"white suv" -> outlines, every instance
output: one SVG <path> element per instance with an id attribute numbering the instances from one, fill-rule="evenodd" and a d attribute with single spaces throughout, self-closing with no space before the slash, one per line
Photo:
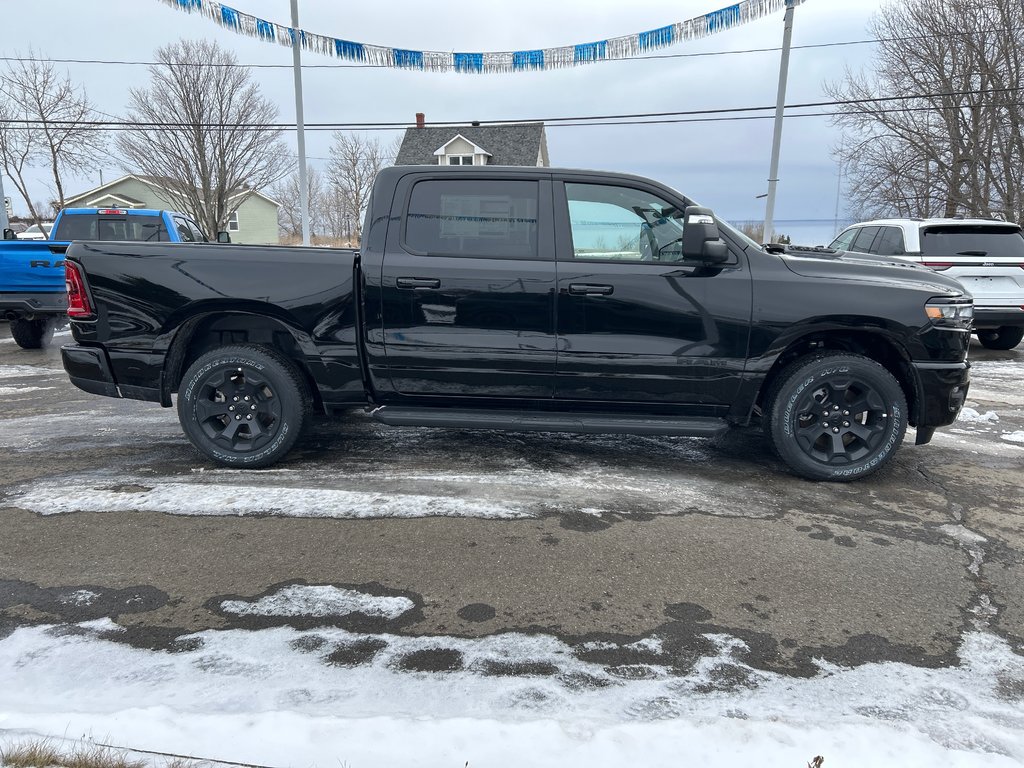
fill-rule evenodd
<path id="1" fill-rule="evenodd" d="M 974 327 L 980 342 L 989 349 L 1008 350 L 1017 346 L 1024 338 L 1024 236 L 1019 225 L 1000 221 L 976 219 L 889 219 L 858 223 L 845 230 L 828 246 L 833 249 L 898 257 L 915 261 L 957 279 L 974 297 L 975 312 Z"/>

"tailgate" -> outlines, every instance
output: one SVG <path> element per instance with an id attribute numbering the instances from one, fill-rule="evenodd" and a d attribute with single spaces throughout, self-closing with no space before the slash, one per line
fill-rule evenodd
<path id="1" fill-rule="evenodd" d="M 64 252 L 68 244 L 48 241 L 0 241 L 0 293 L 51 292 L 65 292 L 64 266 Z"/>
<path id="2" fill-rule="evenodd" d="M 942 225 L 923 228 L 921 237 L 922 263 L 956 279 L 973 295 L 977 306 L 1016 306 L 1024 304 L 1024 239 L 1018 226 L 994 222 L 990 225 Z"/>

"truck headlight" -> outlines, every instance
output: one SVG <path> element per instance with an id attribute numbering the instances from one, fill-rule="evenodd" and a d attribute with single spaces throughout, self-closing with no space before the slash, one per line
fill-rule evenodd
<path id="1" fill-rule="evenodd" d="M 939 327 L 957 330 L 970 330 L 973 322 L 974 313 L 973 300 L 931 300 L 925 304 L 926 315 L 933 324 Z"/>

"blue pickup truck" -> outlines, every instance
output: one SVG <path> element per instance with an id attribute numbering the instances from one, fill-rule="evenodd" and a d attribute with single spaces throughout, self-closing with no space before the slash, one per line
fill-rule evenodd
<path id="1" fill-rule="evenodd" d="M 182 213 L 149 209 L 71 208 L 59 212 L 52 229 L 50 240 L 34 241 L 15 240 L 13 231 L 7 230 L 0 244 L 0 318 L 9 320 L 13 338 L 24 349 L 38 349 L 48 344 L 55 330 L 66 322 L 67 305 L 64 269 L 64 252 L 71 241 L 208 242 L 207 237 L 195 221 Z"/>

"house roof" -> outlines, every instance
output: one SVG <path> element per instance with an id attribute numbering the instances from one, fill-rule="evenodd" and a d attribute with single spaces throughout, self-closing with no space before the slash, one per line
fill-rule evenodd
<path id="1" fill-rule="evenodd" d="M 146 204 L 145 202 L 120 193 L 112 192 L 107 191 L 91 198 L 86 195 L 79 196 L 76 200 L 85 197 L 86 199 L 86 207 L 96 207 L 94 204 L 104 199 L 112 199 L 133 208 L 144 208 Z"/>
<path id="2" fill-rule="evenodd" d="M 106 192 L 111 188 L 116 186 L 127 180 L 135 180 L 169 194 L 177 194 L 170 188 L 174 182 L 167 177 L 143 175 L 139 174 L 128 174 L 98 187 L 91 189 L 69 198 L 65 200 L 66 207 L 72 207 L 71 204 L 89 198 L 96 198 L 100 193 Z M 232 199 L 248 192 L 252 194 L 263 198 L 274 205 L 280 207 L 280 203 L 259 191 L 253 190 L 246 190 L 237 192 L 230 196 Z M 118 197 L 128 199 L 123 195 L 117 195 Z"/>
<path id="3" fill-rule="evenodd" d="M 546 166 L 548 161 L 546 138 L 543 122 L 504 125 L 407 128 L 395 165 L 433 165 L 437 163 L 435 151 L 460 135 L 466 140 L 491 154 L 490 164 L 510 166 L 536 166 L 539 154 Z"/>

